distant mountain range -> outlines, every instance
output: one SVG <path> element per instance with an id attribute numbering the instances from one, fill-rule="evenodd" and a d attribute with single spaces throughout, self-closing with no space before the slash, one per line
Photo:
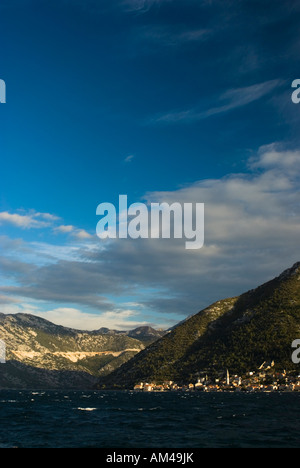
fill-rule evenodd
<path id="1" fill-rule="evenodd" d="M 218 372 L 227 369 L 231 372 L 238 373 L 254 370 L 265 361 L 274 360 L 277 369 L 298 369 L 291 359 L 292 351 L 291 345 L 293 341 L 300 338 L 300 263 L 297 263 L 278 277 L 257 288 L 237 297 L 219 301 L 183 322 L 163 337 L 142 351 L 109 375 L 99 380 L 97 388 L 131 388 L 140 381 L 147 382 L 169 380 L 180 382 L 188 382 L 202 372 Z"/>
<path id="2" fill-rule="evenodd" d="M 6 344 L 6 364 L 0 364 L 0 388 L 81 388 L 92 387 L 100 376 L 105 375 L 114 370 L 148 345 L 162 336 L 164 332 L 155 330 L 150 327 L 142 327 L 126 332 L 121 332 L 104 328 L 94 331 L 81 331 L 56 325 L 37 316 L 26 314 L 20 314 L 10 315 L 0 314 L 0 339 Z"/>

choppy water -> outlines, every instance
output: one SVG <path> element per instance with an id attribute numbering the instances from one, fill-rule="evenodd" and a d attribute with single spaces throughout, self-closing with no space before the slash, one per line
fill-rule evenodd
<path id="1" fill-rule="evenodd" d="M 160 393 L 148 394 L 128 392 L 104 392 L 42 391 L 38 392 L 20 391 L 0 391 L 0 447 L 44 448 L 186 448 L 233 447 L 300 448 L 300 394 L 276 394 L 184 393 Z"/>

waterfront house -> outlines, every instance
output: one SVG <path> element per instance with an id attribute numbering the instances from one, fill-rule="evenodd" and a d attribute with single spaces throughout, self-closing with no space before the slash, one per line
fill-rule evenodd
<path id="1" fill-rule="evenodd" d="M 144 390 L 145 392 L 149 392 L 153 391 L 153 385 L 151 384 L 146 383 L 144 386 Z"/>
<path id="2" fill-rule="evenodd" d="M 143 391 L 143 383 L 141 383 L 134 386 L 134 391 Z"/>

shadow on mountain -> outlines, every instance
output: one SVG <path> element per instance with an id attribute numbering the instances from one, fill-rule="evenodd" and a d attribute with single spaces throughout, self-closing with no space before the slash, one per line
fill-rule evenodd
<path id="1" fill-rule="evenodd" d="M 88 390 L 93 388 L 97 380 L 98 379 L 87 373 L 83 372 L 44 369 L 26 365 L 18 361 L 10 360 L 5 363 L 0 365 L 0 389 L 34 389 L 43 390 L 47 389 L 82 390 Z"/>

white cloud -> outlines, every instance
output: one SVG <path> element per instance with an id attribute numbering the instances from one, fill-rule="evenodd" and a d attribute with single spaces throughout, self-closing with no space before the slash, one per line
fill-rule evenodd
<path id="1" fill-rule="evenodd" d="M 221 298 L 239 294 L 268 280 L 299 260 L 300 216 L 299 192 L 300 172 L 300 151 L 285 149 L 279 145 L 273 144 L 261 148 L 248 162 L 248 170 L 243 173 L 231 174 L 219 179 L 200 180 L 188 186 L 169 192 L 152 192 L 145 195 L 147 202 L 205 203 L 205 246 L 197 251 L 185 251 L 184 239 L 117 239 L 104 242 L 97 238 L 94 242 L 67 243 L 58 247 L 50 244 L 35 243 L 27 244 L 27 249 L 36 252 L 36 259 L 32 253 L 32 264 L 24 263 L 24 244 L 9 243 L 6 238 L 2 239 L 5 248 L 0 263 L 6 282 L 12 277 L 14 284 L 1 281 L 0 294 L 10 297 L 16 297 L 62 305 L 72 312 L 59 314 L 70 326 L 83 316 L 76 316 L 78 310 L 88 307 L 93 311 L 100 313 L 101 326 L 117 328 L 143 323 L 147 317 L 150 322 L 173 321 L 176 313 L 180 319 L 195 312 Z M 140 307 L 130 307 L 129 302 L 140 304 Z M 90 321 L 94 324 L 95 317 L 91 313 Z M 52 307 L 52 320 L 56 309 Z"/>
<path id="2" fill-rule="evenodd" d="M 82 229 L 76 229 L 74 233 L 74 235 L 77 239 L 81 240 L 85 240 L 92 239 L 93 236 L 89 234 L 86 230 Z"/>
<path id="3" fill-rule="evenodd" d="M 16 314 L 20 313 L 25 314 L 30 314 L 35 315 L 38 310 L 38 307 L 32 304 L 15 300 L 10 301 L 12 302 L 6 302 L 8 303 L 1 304 L 1 308 L 0 312 L 6 314 Z"/>
<path id="4" fill-rule="evenodd" d="M 294 175 L 298 176 L 300 171 L 300 150 L 286 151 L 281 149 L 281 145 L 277 143 L 274 143 L 269 145 L 264 146 L 259 150 L 258 156 L 254 157 L 249 160 L 249 167 L 253 169 L 261 169 L 269 171 L 273 170 L 277 170 L 281 173 L 288 173 L 289 176 Z"/>
<path id="5" fill-rule="evenodd" d="M 101 320 L 98 315 L 92 314 L 82 313 L 79 309 L 67 307 L 62 307 L 43 312 L 36 312 L 36 316 L 37 315 L 57 325 L 61 325 L 66 327 L 78 329 L 83 330 L 95 330 L 101 328 Z"/>
<path id="6" fill-rule="evenodd" d="M 75 226 L 71 225 L 61 225 L 59 226 L 54 228 L 54 232 L 64 234 L 70 234 L 75 238 L 79 240 L 87 240 L 92 238 L 92 235 L 87 232 L 86 230 L 77 228 Z"/>
<path id="7" fill-rule="evenodd" d="M 280 247 L 280 242 L 284 247 L 286 235 L 295 240 L 294 236 L 300 234 L 300 212 L 298 188 L 298 183 L 300 176 L 300 151 L 277 151 L 275 145 L 261 150 L 251 166 L 263 168 L 261 172 L 250 174 L 232 174 L 220 179 L 214 179 L 201 181 L 175 192 L 149 194 L 149 198 L 159 199 L 165 197 L 169 203 L 178 199 L 184 202 L 200 201 L 206 204 L 206 245 L 218 245 L 219 247 L 227 245 L 237 246 L 239 244 L 260 247 L 269 243 L 276 238 Z"/>
<path id="8" fill-rule="evenodd" d="M 86 330 L 90 331 L 97 330 L 103 327 L 106 328 L 118 330 L 130 330 L 144 325 L 148 325 L 148 322 L 143 322 L 135 320 L 136 312 L 132 310 L 118 310 L 106 312 L 98 314 L 87 313 L 75 308 L 61 307 L 44 312 L 34 311 L 33 314 L 41 317 L 51 322 L 65 327 L 74 328 L 80 330 Z"/>
<path id="9" fill-rule="evenodd" d="M 68 233 L 73 232 L 74 228 L 74 226 L 70 225 L 63 225 L 56 227 L 54 230 L 54 231 L 62 233 Z"/>
<path id="10" fill-rule="evenodd" d="M 62 224 L 56 225 L 57 221 L 61 221 L 61 218 L 55 215 L 48 213 L 42 213 L 31 210 L 24 213 L 24 210 L 17 210 L 21 213 L 10 213 L 6 211 L 0 212 L 0 225 L 8 224 L 23 230 L 36 229 L 50 229 L 57 234 L 71 234 L 75 239 L 83 241 L 92 239 L 93 236 L 83 229 L 70 225 L 66 225 Z"/>
<path id="11" fill-rule="evenodd" d="M 33 212 L 33 216 L 38 217 L 40 217 L 52 222 L 54 222 L 60 220 L 61 218 L 57 216 L 50 213 L 45 213 Z"/>
<path id="12" fill-rule="evenodd" d="M 35 219 L 41 215 L 37 213 L 34 213 L 25 215 L 21 215 L 16 213 L 0 212 L 0 224 L 10 224 L 22 229 L 43 228 L 49 226 L 49 223 L 47 222 Z"/>

